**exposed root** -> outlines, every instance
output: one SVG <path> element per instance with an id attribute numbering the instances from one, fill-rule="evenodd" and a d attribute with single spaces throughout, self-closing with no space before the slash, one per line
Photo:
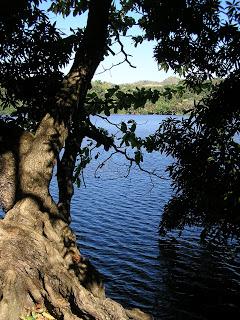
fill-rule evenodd
<path id="1" fill-rule="evenodd" d="M 16 320 L 26 312 L 26 308 L 33 308 L 40 305 L 44 308 L 54 317 L 61 320 L 92 319 L 104 320 L 151 319 L 149 316 L 144 318 L 143 313 L 138 315 L 126 310 L 120 305 L 112 300 L 105 297 L 102 280 L 98 273 L 88 260 L 82 257 L 76 245 L 75 237 L 67 224 L 60 220 L 51 222 L 47 213 L 41 212 L 34 200 L 27 198 L 20 201 L 11 209 L 0 223 L 0 320 Z"/>

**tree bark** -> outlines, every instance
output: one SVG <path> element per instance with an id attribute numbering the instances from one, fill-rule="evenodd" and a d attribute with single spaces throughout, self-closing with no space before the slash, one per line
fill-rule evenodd
<path id="1" fill-rule="evenodd" d="M 34 198 L 27 197 L 17 202 L 0 223 L 0 320 L 18 320 L 20 316 L 26 315 L 29 309 L 35 309 L 40 306 L 46 310 L 56 319 L 70 320 L 83 319 L 96 319 L 101 320 L 114 319 L 118 320 L 131 319 L 152 319 L 138 310 L 126 310 L 117 303 L 105 297 L 103 287 L 98 274 L 86 259 L 81 256 L 76 246 L 75 238 L 68 225 L 61 220 L 53 220 L 47 212 L 43 212 Z"/>
<path id="2" fill-rule="evenodd" d="M 66 141 L 63 155 L 61 159 L 58 158 L 57 167 L 57 178 L 59 191 L 59 195 L 58 208 L 67 220 L 70 222 L 71 220 L 70 212 L 72 196 L 73 196 L 74 192 L 73 175 L 77 157 L 80 146 L 84 137 L 79 130 L 78 134 L 70 133 Z"/>
<path id="3" fill-rule="evenodd" d="M 5 217 L 0 223 L 0 320 L 16 320 L 27 314 L 27 309 L 41 307 L 45 309 L 56 319 L 71 320 L 82 319 L 144 319 L 144 314 L 139 318 L 133 312 L 124 310 L 120 305 L 105 296 L 102 278 L 89 261 L 82 257 L 76 244 L 76 238 L 68 224 L 60 214 L 56 205 L 49 193 L 48 189 L 56 156 L 63 134 L 60 130 L 65 130 L 63 126 L 57 124 L 50 115 L 46 115 L 42 121 L 35 135 L 20 130 L 15 130 L 12 139 L 17 139 L 11 146 L 14 150 L 7 147 L 10 138 L 0 130 L 1 149 L 3 161 L 10 159 L 4 155 L 11 155 L 13 162 L 8 164 L 14 166 L 14 175 L 8 177 L 13 177 L 17 181 L 12 181 L 17 190 L 12 209 L 8 210 Z M 2 168 L 7 167 L 4 162 Z M 7 195 L 9 190 L 5 190 Z"/>
<path id="4" fill-rule="evenodd" d="M 99 64 L 103 59 L 106 48 L 106 43 L 108 31 L 109 17 L 112 0 L 107 0 L 101 1 L 95 0 L 91 0 L 89 6 L 89 11 L 87 24 L 83 38 L 76 53 L 72 67 L 69 74 L 64 82 L 63 88 L 58 95 L 57 102 L 58 105 L 63 105 L 72 111 L 71 124 L 71 130 L 69 138 L 65 141 L 65 149 L 62 158 L 58 162 L 58 168 L 57 172 L 59 192 L 59 208 L 66 217 L 70 220 L 70 205 L 74 190 L 72 180 L 74 167 L 78 153 L 82 140 L 82 136 L 81 124 L 87 120 L 89 115 L 84 111 L 84 105 L 87 93 L 91 85 L 92 78 Z M 70 99 L 66 102 L 66 95 L 70 96 L 68 92 L 72 92 L 72 100 Z"/>

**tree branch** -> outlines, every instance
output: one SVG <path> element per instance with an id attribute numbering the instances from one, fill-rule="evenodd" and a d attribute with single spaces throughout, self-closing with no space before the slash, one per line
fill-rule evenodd
<path id="1" fill-rule="evenodd" d="M 111 26 L 113 28 L 118 45 L 119 44 L 121 51 L 122 55 L 123 54 L 125 58 L 123 61 L 123 62 L 127 62 L 128 63 L 130 67 L 135 68 L 137 67 L 133 65 L 132 64 L 129 60 L 128 57 L 131 57 L 132 55 L 126 53 L 125 48 L 124 50 L 124 46 L 120 38 L 119 32 L 116 29 L 113 25 L 112 23 Z"/>
<path id="2" fill-rule="evenodd" d="M 87 116 L 83 108 L 88 90 L 91 84 L 91 80 L 100 62 L 103 58 L 106 48 L 108 33 L 109 16 L 112 0 L 106 0 L 102 1 L 94 0 L 89 0 L 89 9 L 87 25 L 76 53 L 72 67 L 65 81 L 65 86 L 60 94 L 60 98 L 59 103 L 63 103 L 65 106 L 67 96 L 72 92 L 73 99 L 68 104 L 68 106 L 71 111 L 71 132 L 65 143 L 65 150 L 62 159 L 58 161 L 58 172 L 57 170 L 59 193 L 59 205 L 66 216 L 70 217 L 70 204 L 73 193 L 73 188 L 72 181 L 74 168 L 79 148 L 83 137 L 79 136 L 82 129 L 78 127 L 86 121 Z M 98 32 L 98 36 L 96 37 L 96 32 Z"/>

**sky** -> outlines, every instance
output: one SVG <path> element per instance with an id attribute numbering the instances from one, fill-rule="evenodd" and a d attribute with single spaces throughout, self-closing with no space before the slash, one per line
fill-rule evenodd
<path id="1" fill-rule="evenodd" d="M 110 68 L 123 60 L 123 56 L 118 53 L 120 48 L 116 47 L 111 48 L 115 53 L 115 57 L 111 54 L 101 62 L 94 76 L 93 80 L 99 80 L 109 82 L 116 84 L 127 83 L 131 83 L 143 80 L 156 81 L 161 81 L 174 74 L 170 71 L 167 73 L 163 71 L 159 71 L 157 63 L 153 58 L 154 42 L 145 42 L 136 48 L 134 46 L 131 39 L 128 37 L 124 37 L 120 40 L 124 43 L 125 51 L 129 54 L 133 56 L 128 58 L 136 68 L 130 67 L 126 62 L 118 66 Z M 64 19 L 61 15 L 56 15 L 51 12 L 49 15 L 52 22 L 56 21 L 56 26 L 68 35 L 70 31 L 70 27 L 74 29 L 75 28 L 85 26 L 87 15 L 85 14 L 79 17 L 73 17 L 69 16 Z M 49 2 L 42 2 L 42 8 L 46 10 L 49 6 Z M 67 72 L 70 68 L 66 68 L 63 72 Z M 131 32 L 137 32 L 137 30 L 133 31 Z"/>
<path id="2" fill-rule="evenodd" d="M 146 42 L 142 44 L 135 48 L 130 41 L 130 39 L 125 39 L 125 44 L 127 53 L 133 55 L 129 59 L 132 65 L 133 65 L 137 68 L 132 68 L 126 62 L 109 70 L 103 73 L 102 72 L 118 62 L 124 59 L 118 55 L 114 57 L 112 56 L 107 57 L 100 65 L 96 72 L 94 79 L 104 81 L 110 82 L 118 84 L 123 83 L 130 83 L 142 80 L 158 81 L 162 81 L 168 77 L 173 75 L 173 73 L 169 71 L 167 75 L 164 71 L 159 71 L 157 63 L 153 57 L 154 43 Z"/>

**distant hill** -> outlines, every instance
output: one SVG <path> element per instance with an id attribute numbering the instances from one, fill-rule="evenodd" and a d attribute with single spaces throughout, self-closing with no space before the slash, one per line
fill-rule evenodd
<path id="1" fill-rule="evenodd" d="M 168 77 L 168 78 L 160 82 L 156 81 L 152 81 L 146 80 L 139 81 L 132 83 L 126 83 L 122 85 L 125 86 L 127 85 L 133 87 L 160 87 L 168 85 L 173 85 L 178 84 L 178 83 L 180 80 L 180 78 L 172 76 L 173 77 Z"/>
<path id="2" fill-rule="evenodd" d="M 130 85 L 134 87 L 153 87 L 162 86 L 161 82 L 154 81 L 142 80 L 143 81 L 138 81 L 133 83 L 129 83 L 126 85 Z"/>
<path id="3" fill-rule="evenodd" d="M 180 78 L 172 76 L 173 77 L 169 77 L 161 82 L 159 83 L 163 86 L 168 85 L 174 85 L 179 83 L 180 79 Z"/>
<path id="4" fill-rule="evenodd" d="M 139 81 L 129 84 L 129 85 L 139 87 L 161 87 L 174 84 L 179 84 L 177 83 L 181 80 L 179 78 L 175 77 L 170 77 L 166 79 L 160 82 L 161 81 L 151 81 L 147 80 Z"/>
<path id="5" fill-rule="evenodd" d="M 146 87 L 162 87 L 170 85 L 176 85 L 181 81 L 183 81 L 179 78 L 174 76 L 171 76 L 162 81 L 157 81 L 143 80 L 131 83 L 127 83 L 119 84 L 119 86 L 123 88 L 127 88 Z M 110 88 L 116 84 L 99 80 L 94 80 L 92 81 L 92 85 L 96 90 L 96 87 L 99 87 L 103 89 L 106 89 Z M 212 80 L 213 84 L 219 83 L 221 80 L 221 78 L 216 78 Z"/>

